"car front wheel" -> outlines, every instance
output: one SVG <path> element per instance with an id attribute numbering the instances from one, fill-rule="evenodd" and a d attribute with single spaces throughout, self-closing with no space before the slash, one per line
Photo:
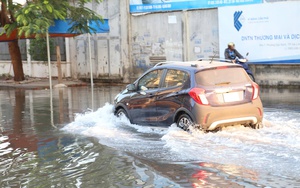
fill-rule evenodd
<path id="1" fill-rule="evenodd" d="M 126 116 L 128 118 L 127 112 L 122 108 L 121 108 L 117 110 L 116 115 L 117 117 Z"/>
<path id="2" fill-rule="evenodd" d="M 191 116 L 186 115 L 188 114 L 183 114 L 181 115 L 180 115 L 177 121 L 177 125 L 178 127 L 183 129 L 184 130 L 188 131 L 191 125 L 193 128 L 195 124 L 190 117 Z"/>

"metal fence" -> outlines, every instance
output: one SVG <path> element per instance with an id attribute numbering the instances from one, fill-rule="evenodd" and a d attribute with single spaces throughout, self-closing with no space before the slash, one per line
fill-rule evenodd
<path id="1" fill-rule="evenodd" d="M 53 38 L 53 43 L 52 47 L 54 48 L 53 52 L 51 55 L 51 59 L 52 61 L 56 61 L 56 53 L 55 46 L 60 46 L 61 56 L 61 60 L 64 61 L 66 60 L 65 39 L 60 37 L 56 38 Z M 0 61 L 7 61 L 11 60 L 8 47 L 8 42 L 1 42 L 0 45 Z M 21 52 L 22 60 L 25 61 L 27 60 L 27 53 L 26 55 L 27 49 L 26 44 L 26 40 L 19 40 L 19 45 Z M 40 53 L 42 53 L 37 51 L 33 53 Z M 34 39 L 29 39 L 32 40 L 36 40 Z M 36 59 L 32 59 L 33 61 Z M 36 54 L 38 55 L 40 54 Z"/>

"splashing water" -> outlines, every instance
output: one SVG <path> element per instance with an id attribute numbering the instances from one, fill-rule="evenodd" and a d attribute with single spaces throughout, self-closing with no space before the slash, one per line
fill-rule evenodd
<path id="1" fill-rule="evenodd" d="M 63 130 L 74 134 L 78 134 L 90 137 L 96 137 L 100 143 L 116 149 L 155 160 L 172 162 L 198 161 L 202 161 L 227 165 L 242 166 L 266 174 L 270 173 L 276 176 L 300 177 L 300 127 L 299 123 L 300 119 L 300 114 L 296 111 L 284 111 L 278 112 L 271 109 L 265 109 L 264 128 L 257 130 L 242 126 L 227 127 L 221 131 L 214 133 L 204 133 L 198 130 L 193 130 L 189 133 L 177 128 L 175 124 L 168 127 L 142 126 L 131 124 L 126 117 L 117 118 L 113 112 L 113 105 L 108 104 L 94 112 L 90 112 L 83 114 L 77 114 L 75 121 L 65 126 Z"/>

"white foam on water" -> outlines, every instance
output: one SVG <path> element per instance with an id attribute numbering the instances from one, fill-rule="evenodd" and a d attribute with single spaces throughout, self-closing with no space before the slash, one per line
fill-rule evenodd
<path id="1" fill-rule="evenodd" d="M 206 134 L 199 132 L 194 132 L 190 135 L 187 135 L 179 130 L 171 130 L 161 138 L 166 142 L 165 147 L 170 149 L 171 156 L 176 156 L 182 160 L 202 160 L 207 162 L 211 162 L 225 164 L 231 164 L 243 166 L 253 169 L 260 170 L 267 172 L 271 172 L 275 174 L 288 174 L 296 177 L 300 175 L 300 128 L 299 122 L 300 118 L 299 113 L 295 112 L 288 112 L 289 118 L 286 118 L 287 114 L 281 113 L 266 112 L 266 117 L 271 117 L 272 121 L 264 120 L 265 128 L 257 130 L 241 126 L 228 127 L 219 132 Z"/>
<path id="2" fill-rule="evenodd" d="M 114 116 L 113 109 L 113 105 L 107 104 L 96 111 L 77 115 L 75 121 L 65 126 L 62 130 L 75 134 L 94 137 L 98 138 L 100 143 L 120 150 L 143 155 L 149 158 L 170 161 L 202 161 L 223 164 L 230 164 L 242 166 L 264 172 L 271 172 L 278 175 L 289 174 L 289 176 L 298 177 L 300 174 L 300 113 L 288 110 L 279 112 L 271 110 L 265 112 L 264 128 L 257 130 L 242 126 L 227 127 L 221 131 L 214 133 L 204 133 L 198 130 L 193 130 L 189 133 L 178 128 L 174 124 L 166 128 L 147 126 L 133 125 L 124 117 L 118 118 Z"/>
<path id="3" fill-rule="evenodd" d="M 159 135 L 167 133 L 168 128 L 142 126 L 131 124 L 127 118 L 123 117 L 118 118 L 113 114 L 114 106 L 110 104 L 107 104 L 103 107 L 94 112 L 88 112 L 84 114 L 77 114 L 74 121 L 63 128 L 63 130 L 74 134 L 78 134 L 86 136 L 94 137 L 98 138 L 100 143 L 105 145 L 126 151 L 137 152 L 145 151 L 149 150 L 150 151 L 157 147 L 157 144 L 154 144 L 152 140 L 143 138 L 143 134 L 148 134 Z"/>
<path id="4" fill-rule="evenodd" d="M 1 136 L 0 134 L 0 142 L 3 142 L 8 140 L 9 139 L 8 136 Z"/>

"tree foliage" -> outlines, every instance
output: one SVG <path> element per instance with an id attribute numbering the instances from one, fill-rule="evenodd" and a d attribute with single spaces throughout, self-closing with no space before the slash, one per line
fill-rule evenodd
<path id="1" fill-rule="evenodd" d="M 16 28 L 18 32 L 18 36 L 26 35 L 24 37 L 29 37 L 34 35 L 38 38 L 45 36 L 50 26 L 54 25 L 54 20 L 58 19 L 62 20 L 71 19 L 72 26 L 69 32 L 84 33 L 88 33 L 96 31 L 88 25 L 87 20 L 97 20 L 102 21 L 102 17 L 98 14 L 92 10 L 86 7 L 87 4 L 94 2 L 99 3 L 103 0 L 27 0 L 27 4 L 23 5 L 13 3 L 12 0 L 1 0 L 2 4 L 6 6 L 8 13 L 9 22 L 2 22 L 5 30 L 7 34 L 11 34 Z"/>
<path id="2" fill-rule="evenodd" d="M 92 2 L 99 3 L 103 0 L 26 0 L 26 5 L 21 5 L 14 2 L 14 0 L 0 0 L 0 27 L 4 27 L 1 34 L 5 33 L 9 35 L 16 31 L 19 37 L 25 35 L 25 37 L 29 37 L 44 38 L 50 26 L 54 25 L 56 19 L 65 20 L 70 18 L 72 26 L 69 32 L 82 33 L 89 33 L 95 31 L 94 29 L 89 26 L 87 20 L 102 20 L 102 17 L 97 13 L 86 7 L 87 4 Z M 25 79 L 22 63 L 21 54 L 17 39 L 8 42 L 8 46 L 14 71 L 14 81 L 21 81 Z"/>

